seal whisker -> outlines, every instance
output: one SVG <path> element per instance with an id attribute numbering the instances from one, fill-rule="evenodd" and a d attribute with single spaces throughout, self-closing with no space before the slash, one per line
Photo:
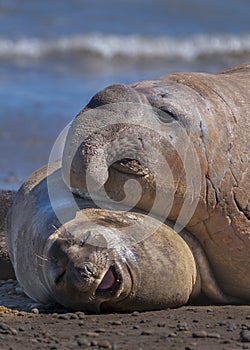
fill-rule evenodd
<path id="1" fill-rule="evenodd" d="M 35 254 L 36 257 L 42 260 L 46 261 L 50 261 L 53 259 L 50 259 L 50 258 L 46 256 L 42 256 L 37 254 Z"/>

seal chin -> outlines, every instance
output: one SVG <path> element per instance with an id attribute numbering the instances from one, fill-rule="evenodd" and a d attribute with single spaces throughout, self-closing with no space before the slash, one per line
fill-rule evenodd
<path id="1" fill-rule="evenodd" d="M 104 271 L 100 279 L 96 280 L 93 284 L 96 285 L 96 290 L 95 288 L 94 296 L 90 302 L 87 306 L 88 311 L 95 312 L 106 312 L 111 311 L 116 309 L 116 306 L 131 295 L 131 289 L 133 285 L 133 280 L 128 268 L 128 266 L 119 266 L 120 264 L 116 265 L 114 264 Z M 98 285 L 95 284 L 98 280 Z"/>

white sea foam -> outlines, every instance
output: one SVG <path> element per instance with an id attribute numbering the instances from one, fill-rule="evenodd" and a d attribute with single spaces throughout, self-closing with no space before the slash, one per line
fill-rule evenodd
<path id="1" fill-rule="evenodd" d="M 54 55 L 65 53 L 87 53 L 107 58 L 124 57 L 147 59 L 153 58 L 172 59 L 176 58 L 188 60 L 192 60 L 199 57 L 211 55 L 240 55 L 246 53 L 250 53 L 250 34 L 238 35 L 226 35 L 221 34 L 215 35 L 196 35 L 184 38 L 164 37 L 147 37 L 136 35 L 129 35 L 125 36 L 112 34 L 108 35 L 102 34 L 94 34 L 78 35 L 57 38 L 52 40 L 46 40 L 35 38 L 23 38 L 15 40 L 0 38 L 0 58 L 18 59 L 19 57 L 24 58 L 34 58 L 38 59 L 45 56 Z"/>

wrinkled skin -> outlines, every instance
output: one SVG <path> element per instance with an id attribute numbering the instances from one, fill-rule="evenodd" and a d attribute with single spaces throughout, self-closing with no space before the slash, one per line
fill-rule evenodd
<path id="1" fill-rule="evenodd" d="M 194 73 L 179 73 L 148 81 L 139 82 L 131 85 L 113 85 L 96 94 L 87 106 L 74 120 L 67 136 L 62 165 L 64 182 L 74 191 L 79 193 L 83 191 L 98 192 L 103 185 L 110 198 L 129 204 L 134 203 L 133 190 L 129 191 L 131 196 L 125 196 L 124 185 L 130 179 L 136 180 L 141 186 L 142 195 L 135 205 L 139 209 L 152 212 L 175 221 L 180 214 L 188 184 L 185 175 L 187 168 L 194 173 L 193 184 L 200 183 L 196 209 L 186 227 L 198 240 L 206 253 L 218 284 L 225 293 L 240 299 L 244 302 L 250 302 L 250 210 L 249 205 L 250 189 L 249 146 L 250 122 L 250 63 L 216 74 Z M 156 149 L 170 167 L 173 179 L 173 186 L 163 167 L 164 161 L 157 162 Z M 186 139 L 180 136 L 179 129 L 185 131 L 192 144 L 187 146 Z M 171 193 L 174 193 L 171 210 L 168 200 Z M 195 154 L 187 162 L 183 166 L 183 160 L 191 154 Z M 160 137 L 159 128 L 168 137 Z M 107 122 L 110 117 L 113 123 Z M 192 146 L 195 151 L 190 151 Z"/>

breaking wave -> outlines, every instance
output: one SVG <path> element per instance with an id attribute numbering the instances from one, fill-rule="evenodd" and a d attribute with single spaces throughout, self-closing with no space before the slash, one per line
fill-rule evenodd
<path id="1" fill-rule="evenodd" d="M 148 37 L 136 35 L 110 35 L 94 33 L 93 34 L 77 35 L 47 40 L 35 38 L 22 38 L 15 40 L 0 38 L 0 59 L 13 59 L 24 58 L 39 59 L 48 56 L 62 55 L 62 53 L 71 54 L 88 54 L 103 57 L 109 59 L 117 57 L 148 59 L 154 58 L 169 59 L 174 59 L 176 58 L 188 60 L 193 60 L 200 57 L 214 55 L 238 55 L 250 53 L 250 34 L 234 35 L 219 34 L 215 35 L 196 35 L 184 38 L 177 38 L 164 36 L 160 37 Z"/>

